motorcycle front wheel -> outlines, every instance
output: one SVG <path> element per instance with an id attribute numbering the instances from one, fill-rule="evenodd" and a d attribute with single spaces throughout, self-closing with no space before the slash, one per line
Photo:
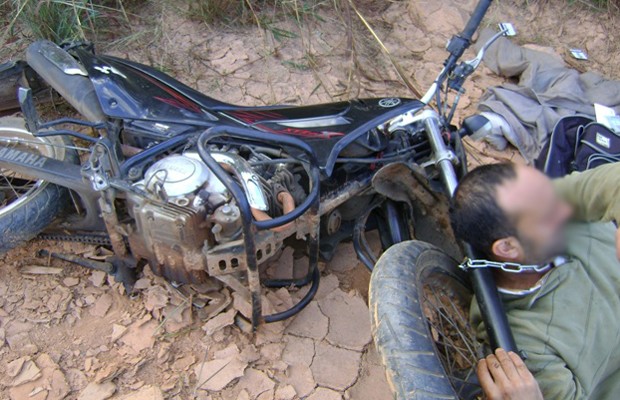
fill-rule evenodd
<path id="1" fill-rule="evenodd" d="M 63 207 L 67 190 L 32 176 L 16 173 L 7 168 L 0 167 L 0 252 L 4 252 L 34 237 L 49 225 L 59 213 Z M 24 150 L 63 161 L 70 160 L 74 162 L 76 158 L 75 151 L 67 149 L 67 144 L 62 137 L 36 137 L 28 131 L 24 119 L 12 117 L 0 118 L 0 145 L 13 150 Z"/>
<path id="2" fill-rule="evenodd" d="M 369 301 L 372 325 L 375 343 L 386 370 L 387 378 L 397 399 L 477 399 L 481 392 L 475 376 L 476 362 L 483 356 L 482 347 L 477 341 L 468 321 L 468 313 L 472 292 L 466 275 L 457 268 L 457 262 L 435 246 L 419 241 L 407 241 L 392 246 L 380 257 L 373 271 L 370 284 Z"/>

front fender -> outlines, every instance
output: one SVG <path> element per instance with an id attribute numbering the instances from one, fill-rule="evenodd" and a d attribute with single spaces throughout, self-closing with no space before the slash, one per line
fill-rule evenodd
<path id="1" fill-rule="evenodd" d="M 450 224 L 449 215 L 449 199 L 444 193 L 433 190 L 422 168 L 416 165 L 400 162 L 385 165 L 373 176 L 372 185 L 376 192 L 392 200 L 407 203 L 413 212 L 414 218 L 414 239 L 425 241 L 441 248 L 448 254 L 456 259 L 462 259 L 463 253 L 455 237 Z"/>

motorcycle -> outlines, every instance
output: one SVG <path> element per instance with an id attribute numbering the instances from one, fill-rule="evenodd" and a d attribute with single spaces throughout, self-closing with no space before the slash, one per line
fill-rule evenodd
<path id="1" fill-rule="evenodd" d="M 25 61 L 0 65 L 0 76 L 16 76 L 18 101 L 24 118 L 0 118 L 0 232 L 0 251 L 5 251 L 39 235 L 48 239 L 77 241 L 111 246 L 114 254 L 103 261 L 94 261 L 67 254 L 50 255 L 112 274 L 130 291 L 142 268 L 148 264 L 152 271 L 177 285 L 199 285 L 219 280 L 252 303 L 251 326 L 282 320 L 296 314 L 312 300 L 320 281 L 318 261 L 331 259 L 339 242 L 352 239 L 358 258 L 372 271 L 377 259 L 364 236 L 368 229 L 378 229 L 383 248 L 413 238 L 435 244 L 454 257 L 461 257 L 464 249 L 455 241 L 446 220 L 447 202 L 467 164 L 460 137 L 478 128 L 475 120 L 466 121 L 460 130 L 450 124 L 466 79 L 479 65 L 487 47 L 506 32 L 501 31 L 487 42 L 472 61 L 459 62 L 491 2 L 481 0 L 462 34 L 454 36 L 447 48 L 449 55 L 437 79 L 421 99 L 401 98 L 362 99 L 309 106 L 244 107 L 224 103 L 198 92 L 151 67 L 115 57 L 97 54 L 88 42 L 57 44 L 42 40 L 28 46 Z M 302 247 L 309 258 L 303 278 L 261 279 L 261 268 L 285 246 Z M 260 296 L 263 287 L 298 287 L 311 285 L 304 297 L 288 311 L 263 316 Z M 80 113 L 80 118 L 66 117 L 44 122 L 39 118 L 34 95 L 50 87 Z M 457 92 L 454 104 L 447 106 L 447 91 Z M 493 303 L 492 290 L 483 304 Z"/>

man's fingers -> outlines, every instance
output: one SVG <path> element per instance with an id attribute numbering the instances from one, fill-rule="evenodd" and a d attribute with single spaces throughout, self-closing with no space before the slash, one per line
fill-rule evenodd
<path id="1" fill-rule="evenodd" d="M 488 356 L 487 355 L 486 359 L 488 370 L 489 370 L 494 381 L 500 385 L 498 386 L 506 386 L 509 382 L 508 378 L 502 367 L 501 363 L 497 357 L 493 354 L 492 354 Z"/>
<path id="2" fill-rule="evenodd" d="M 477 368 L 477 374 L 479 382 L 488 400 L 489 399 L 493 399 L 500 398 L 501 393 L 498 387 L 494 381 L 491 375 L 489 370 L 487 361 L 485 359 L 481 359 L 478 363 Z"/>
<path id="3" fill-rule="evenodd" d="M 526 378 L 533 377 L 533 376 L 523 361 L 520 356 L 513 352 L 509 352 L 508 355 L 514 364 L 515 367 L 517 371 L 521 377 Z"/>
<path id="4" fill-rule="evenodd" d="M 504 349 L 499 348 L 495 350 L 495 354 L 500 363 L 502 368 L 508 379 L 513 380 L 518 379 L 520 375 L 515 366 L 514 360 L 512 359 Z"/>

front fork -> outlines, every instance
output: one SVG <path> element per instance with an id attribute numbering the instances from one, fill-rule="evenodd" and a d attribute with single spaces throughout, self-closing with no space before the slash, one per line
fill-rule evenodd
<path id="1" fill-rule="evenodd" d="M 519 353 L 502 304 L 493 275 L 489 269 L 478 268 L 469 270 L 474 293 L 479 306 L 490 342 L 493 349 L 500 348 Z M 432 110 L 425 110 L 422 114 L 427 134 L 435 159 L 435 164 L 440 173 L 443 182 L 450 196 L 454 196 L 458 183 L 458 179 L 455 171 L 453 162 L 456 156 L 450 148 L 445 144 L 441 132 L 441 126 L 438 114 Z M 468 243 L 462 242 L 463 248 L 467 258 L 476 259 L 480 257 Z"/>

